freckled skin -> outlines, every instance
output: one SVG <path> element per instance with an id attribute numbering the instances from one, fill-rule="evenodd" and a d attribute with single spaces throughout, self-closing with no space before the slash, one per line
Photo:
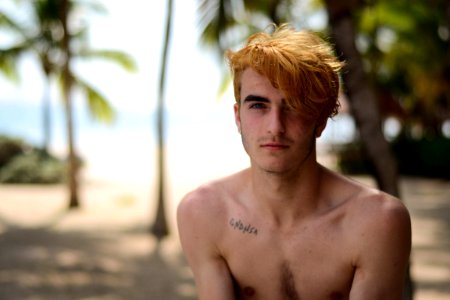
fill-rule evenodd
<path id="1" fill-rule="evenodd" d="M 267 78 L 249 68 L 242 74 L 241 99 L 248 99 L 234 108 L 236 123 L 241 134 L 244 146 L 251 160 L 251 167 L 229 176 L 206 184 L 188 194 L 180 203 L 177 214 L 179 232 L 183 249 L 194 275 L 199 299 L 316 300 L 343 299 L 359 300 L 374 299 L 400 300 L 405 272 L 409 257 L 411 238 L 409 214 L 399 200 L 341 176 L 317 163 L 315 153 L 315 139 L 323 129 L 317 123 L 303 120 L 300 115 L 286 108 L 283 94 L 271 85 Z"/>

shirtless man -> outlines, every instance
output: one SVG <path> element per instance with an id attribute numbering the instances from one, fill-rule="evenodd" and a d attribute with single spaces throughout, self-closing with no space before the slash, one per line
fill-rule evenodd
<path id="1" fill-rule="evenodd" d="M 341 63 L 333 56 L 331 48 L 312 33 L 295 31 L 287 26 L 281 26 L 271 34 L 259 33 L 251 37 L 244 48 L 236 52 L 228 52 L 227 56 L 233 73 L 236 103 L 234 107 L 235 119 L 244 147 L 250 158 L 250 168 L 222 179 L 204 185 L 187 195 L 179 205 L 177 215 L 180 238 L 184 252 L 194 275 L 199 299 L 205 300 L 238 299 L 292 300 L 359 299 L 400 299 L 411 246 L 410 218 L 406 209 L 398 199 L 344 177 L 320 165 L 316 160 L 315 139 L 321 135 L 328 118 L 336 113 Z"/>

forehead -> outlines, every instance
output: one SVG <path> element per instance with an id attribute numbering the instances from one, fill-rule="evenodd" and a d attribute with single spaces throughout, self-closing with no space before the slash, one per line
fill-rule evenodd
<path id="1" fill-rule="evenodd" d="M 240 95 L 241 100 L 247 96 L 247 95 L 254 94 L 259 96 L 263 96 L 271 100 L 281 100 L 284 98 L 282 92 L 274 87 L 270 81 L 267 77 L 257 72 L 251 68 L 246 68 L 243 72 L 241 76 L 240 85 Z"/>

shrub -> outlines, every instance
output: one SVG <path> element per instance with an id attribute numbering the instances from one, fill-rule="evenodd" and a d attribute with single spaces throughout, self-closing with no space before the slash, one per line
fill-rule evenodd
<path id="1" fill-rule="evenodd" d="M 443 137 L 424 137 L 420 139 L 413 139 L 405 136 L 401 136 L 392 142 L 392 148 L 396 156 L 398 162 L 400 173 L 409 175 L 430 177 L 450 179 L 450 139 Z"/>
<path id="2" fill-rule="evenodd" d="M 414 139 L 400 135 L 396 140 L 391 142 L 391 148 L 398 164 L 399 173 L 403 175 L 418 176 L 433 178 L 439 178 L 450 179 L 450 139 L 443 137 L 426 137 L 419 139 Z M 350 174 L 370 174 L 372 169 L 370 163 L 366 157 L 361 145 L 358 141 L 350 144 L 346 144 L 339 147 L 336 152 L 338 159 L 338 167 L 343 173 Z"/>
<path id="3" fill-rule="evenodd" d="M 45 183 L 59 183 L 65 180 L 66 169 L 64 161 L 53 156 L 41 149 L 31 145 L 17 138 L 8 137 L 4 135 L 0 135 L 0 183 L 36 183 L 40 184 Z"/>
<path id="4" fill-rule="evenodd" d="M 19 183 L 40 184 L 59 183 L 64 181 L 65 175 L 65 166 L 63 162 L 56 158 L 48 155 L 38 150 L 34 149 L 34 150 L 16 156 L 5 166 L 0 171 L 0 182 L 7 183 Z"/>
<path id="5" fill-rule="evenodd" d="M 22 141 L 22 140 L 14 138 L 9 137 L 4 135 L 0 135 L 0 169 L 4 166 L 16 156 L 22 154 L 28 149 L 31 147 Z"/>
<path id="6" fill-rule="evenodd" d="M 366 157 L 361 145 L 359 142 L 355 142 L 351 143 L 345 144 L 338 146 L 334 146 L 338 160 L 338 166 L 339 170 L 345 174 L 357 175 L 366 174 L 370 173 L 370 162 Z"/>

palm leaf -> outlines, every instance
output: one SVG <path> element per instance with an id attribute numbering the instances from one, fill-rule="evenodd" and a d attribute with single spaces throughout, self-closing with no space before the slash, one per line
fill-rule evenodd
<path id="1" fill-rule="evenodd" d="M 9 29 L 22 32 L 23 30 L 23 29 L 18 23 L 3 12 L 0 11 L 0 25 L 2 29 Z"/>
<path id="2" fill-rule="evenodd" d="M 22 54 L 28 50 L 25 45 L 16 45 L 18 46 L 11 47 L 7 49 L 0 49 L 0 71 L 9 79 L 15 82 L 19 80 L 18 70 L 17 65 L 18 59 Z"/>
<path id="3" fill-rule="evenodd" d="M 110 50 L 98 50 L 86 49 L 74 54 L 74 56 L 87 59 L 101 59 L 113 62 L 118 64 L 128 71 L 135 71 L 137 68 L 135 63 L 133 59 L 127 54 L 120 51 Z"/>
<path id="4" fill-rule="evenodd" d="M 89 111 L 90 114 L 93 119 L 99 121 L 109 124 L 115 121 L 116 116 L 115 112 L 105 97 L 96 89 L 85 81 L 78 77 L 74 78 L 76 85 L 80 90 L 86 94 Z"/>

